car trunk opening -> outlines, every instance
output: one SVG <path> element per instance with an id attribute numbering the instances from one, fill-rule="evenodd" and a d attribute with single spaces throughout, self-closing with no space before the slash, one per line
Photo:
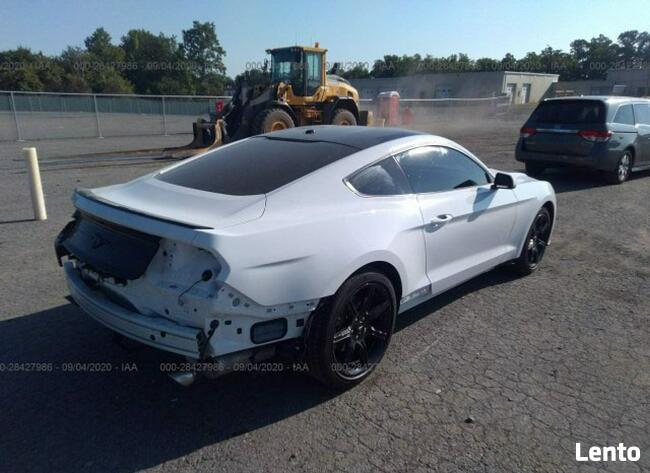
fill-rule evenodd
<path id="1" fill-rule="evenodd" d="M 102 276 L 111 277 L 120 282 L 136 280 L 144 274 L 157 253 L 164 239 L 170 239 L 195 247 L 202 247 L 193 241 L 203 233 L 257 219 L 263 214 L 266 200 L 265 195 L 247 196 L 227 196 L 189 189 L 150 179 L 136 181 L 126 184 L 90 190 L 77 190 L 73 199 L 78 210 L 75 214 L 75 219 L 67 225 L 57 238 L 55 248 L 59 263 L 64 256 L 70 256 Z"/>
<path id="2" fill-rule="evenodd" d="M 123 281 L 136 279 L 143 275 L 159 247 L 160 238 L 105 221 L 81 212 L 77 212 L 73 221 L 69 223 L 59 235 L 55 243 L 56 254 L 60 261 L 61 257 L 69 255 L 81 261 L 98 273 Z"/>

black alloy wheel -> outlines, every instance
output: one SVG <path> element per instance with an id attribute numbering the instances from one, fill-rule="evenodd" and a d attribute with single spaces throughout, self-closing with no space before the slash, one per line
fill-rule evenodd
<path id="1" fill-rule="evenodd" d="M 389 345 L 393 331 L 397 309 L 397 300 L 395 290 L 391 282 L 384 274 L 372 271 L 352 275 L 331 298 L 323 303 L 312 315 L 305 337 L 307 360 L 311 374 L 322 382 L 331 387 L 342 389 L 358 384 L 372 372 L 382 359 Z"/>
<path id="2" fill-rule="evenodd" d="M 375 282 L 368 282 L 359 288 L 351 296 L 343 311 L 337 314 L 334 336 L 332 340 L 335 363 L 341 377 L 352 380 L 363 376 L 371 367 L 379 362 L 385 353 L 392 330 L 393 316 L 393 310 L 391 296 L 385 286 Z"/>
<path id="3" fill-rule="evenodd" d="M 550 213 L 546 207 L 542 207 L 538 212 L 529 230 L 521 253 L 519 257 L 515 262 L 515 268 L 521 275 L 528 275 L 535 271 L 539 266 L 542 260 L 549 242 L 552 226 L 552 221 Z"/>

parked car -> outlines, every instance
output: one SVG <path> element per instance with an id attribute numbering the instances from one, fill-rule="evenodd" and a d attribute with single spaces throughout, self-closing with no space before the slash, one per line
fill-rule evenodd
<path id="1" fill-rule="evenodd" d="M 284 348 L 303 349 L 311 374 L 332 387 L 348 387 L 367 377 L 381 360 L 389 344 L 397 315 L 504 262 L 523 275 L 536 270 L 550 241 L 557 206 L 552 185 L 521 174 L 491 171 L 464 147 L 444 138 L 401 129 L 323 126 L 289 129 L 236 142 L 125 184 L 74 192 L 73 200 L 78 212 L 56 239 L 56 255 L 63 264 L 71 296 L 85 312 L 113 330 L 140 342 L 199 361 L 218 361 L 222 373 L 237 364 L 261 360 Z M 194 372 L 177 373 L 176 379 L 193 380 Z"/>
<path id="2" fill-rule="evenodd" d="M 627 180 L 631 172 L 650 169 L 650 100 L 629 97 L 582 96 L 550 99 L 541 102 L 521 129 L 516 149 L 516 159 L 525 163 L 527 174 L 538 177 L 547 167 L 569 165 L 587 167 L 602 171 L 608 183 L 619 184 Z"/>

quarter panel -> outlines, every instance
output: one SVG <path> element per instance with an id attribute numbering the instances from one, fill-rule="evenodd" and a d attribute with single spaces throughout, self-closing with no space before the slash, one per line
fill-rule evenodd
<path id="1" fill-rule="evenodd" d="M 227 262 L 229 270 L 225 277 L 225 282 L 261 305 L 275 305 L 287 302 L 321 298 L 333 294 L 350 275 L 366 264 L 377 261 L 384 261 L 393 265 L 400 275 L 404 294 L 427 284 L 421 214 L 415 196 L 375 197 L 360 197 L 348 189 L 341 180 L 327 186 L 299 185 L 290 191 L 269 196 L 265 213 L 260 220 L 230 228 L 213 235 L 214 250 Z"/>

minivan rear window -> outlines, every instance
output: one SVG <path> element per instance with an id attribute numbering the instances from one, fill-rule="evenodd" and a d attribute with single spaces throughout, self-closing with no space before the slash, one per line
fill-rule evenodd
<path id="1" fill-rule="evenodd" d="M 337 143 L 320 141 L 286 140 L 257 136 L 208 153 L 203 156 L 158 175 L 157 179 L 172 184 L 203 191 L 231 195 L 254 195 L 267 193 L 360 150 L 358 148 Z"/>
<path id="2" fill-rule="evenodd" d="M 536 123 L 580 124 L 593 124 L 605 122 L 605 107 L 603 102 L 594 100 L 557 100 L 553 101 L 542 102 L 533 113 L 530 120 Z"/>

